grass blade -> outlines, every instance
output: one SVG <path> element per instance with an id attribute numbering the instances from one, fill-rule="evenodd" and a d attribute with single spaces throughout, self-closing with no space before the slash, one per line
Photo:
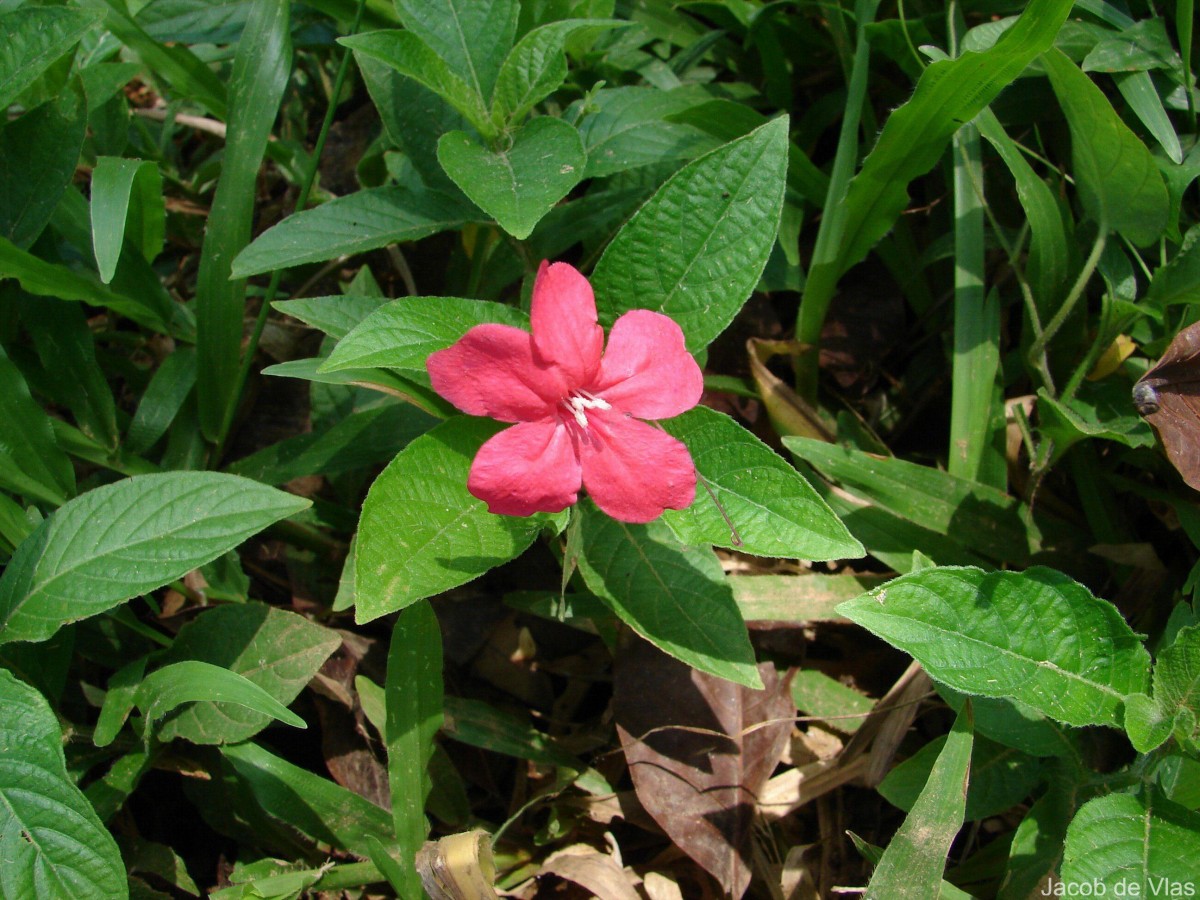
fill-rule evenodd
<path id="1" fill-rule="evenodd" d="M 257 174 L 289 75 L 292 58 L 289 24 L 289 4 L 281 0 L 264 0 L 254 6 L 235 59 L 231 89 L 231 109 L 222 171 L 209 218 L 199 269 L 196 298 L 199 414 L 204 435 L 214 442 L 218 437 L 228 404 L 235 401 L 234 394 L 240 358 L 245 282 L 231 279 L 231 262 L 250 240 Z"/>

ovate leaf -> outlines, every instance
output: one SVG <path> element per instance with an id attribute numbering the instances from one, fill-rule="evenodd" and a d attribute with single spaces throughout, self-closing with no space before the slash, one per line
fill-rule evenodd
<path id="1" fill-rule="evenodd" d="M 479 216 L 465 209 L 464 204 L 444 194 L 429 190 L 392 186 L 359 191 L 310 210 L 296 213 L 262 234 L 239 254 L 233 265 L 233 277 L 241 278 L 282 268 L 364 252 L 394 243 L 414 240 L 458 227 Z"/>
<path id="2" fill-rule="evenodd" d="M 1120 728 L 1122 701 L 1130 693 L 1145 692 L 1149 682 L 1149 654 L 1114 606 L 1093 596 L 1086 588 L 1055 570 L 1035 567 L 1024 572 L 987 572 L 972 568 L 932 568 L 906 575 L 837 608 L 840 613 L 913 656 L 934 679 L 964 693 L 1017 700 L 1057 720 L 1072 725 L 1102 724 Z"/>
<path id="3" fill-rule="evenodd" d="M 761 441 L 726 416 L 704 407 L 698 407 L 662 424 L 665 430 L 687 445 L 700 476 L 715 496 L 715 500 L 699 485 L 694 503 L 685 510 L 667 510 L 662 518 L 683 542 L 692 545 L 708 543 L 758 555 L 816 560 L 859 557 L 864 551 L 803 476 Z M 731 522 L 740 543 L 732 541 Z M 731 523 L 727 522 L 716 504 L 720 504 Z"/>
<path id="4" fill-rule="evenodd" d="M 492 107 L 495 118 L 517 122 L 539 102 L 559 87 L 568 73 L 563 43 L 575 32 L 587 28 L 599 30 L 628 24 L 616 20 L 588 19 L 565 19 L 546 24 L 534 29 L 522 37 L 506 58 L 498 75 Z"/>
<path id="5" fill-rule="evenodd" d="M 1060 875 L 1064 886 L 1089 886 L 1096 897 L 1102 887 L 1112 897 L 1119 890 L 1126 896 L 1171 896 L 1169 885 L 1185 886 L 1195 883 L 1195 860 L 1200 857 L 1200 815 L 1152 793 L 1148 796 L 1115 793 L 1088 801 L 1078 812 L 1068 828 Z"/>
<path id="6" fill-rule="evenodd" d="M 513 43 L 516 30 L 519 8 L 518 0 L 396 0 L 396 10 L 406 29 L 418 36 L 463 80 L 486 102 L 490 100 L 499 70 Z"/>
<path id="7" fill-rule="evenodd" d="M 225 474 L 179 472 L 141 475 L 93 490 L 71 501 L 42 522 L 18 548 L 0 579 L 0 643 L 17 640 L 43 640 L 56 632 L 61 625 L 95 615 L 140 594 L 159 587 L 222 554 L 270 524 L 308 507 L 308 501 L 240 477 Z"/>
<path id="8" fill-rule="evenodd" d="M 708 345 L 731 322 L 759 280 L 776 237 L 782 209 L 788 152 L 787 119 L 783 116 L 685 166 L 661 187 L 619 232 L 598 262 L 592 280 L 601 321 L 609 327 L 621 313 L 637 308 L 655 309 L 674 318 L 684 330 L 688 350 L 693 353 Z"/>
<path id="9" fill-rule="evenodd" d="M 439 139 L 437 154 L 441 166 L 463 192 L 506 231 L 518 239 L 526 239 L 543 216 L 582 179 L 587 159 L 579 134 L 569 122 L 543 115 L 508 136 L 503 149 L 490 149 L 465 132 L 450 132 Z"/>
<path id="10" fill-rule="evenodd" d="M 147 728 L 170 711 L 186 703 L 198 701 L 208 701 L 240 706 L 299 728 L 305 728 L 307 724 L 264 690 L 243 676 L 222 667 L 195 660 L 187 660 L 158 669 L 143 680 L 136 693 L 136 703 L 146 716 Z"/>
<path id="11" fill-rule="evenodd" d="M 486 323 L 499 323 L 528 330 L 528 316 L 515 308 L 492 302 L 450 297 L 410 297 L 392 301 L 369 315 L 340 340 L 328 359 L 320 367 L 321 373 L 362 368 L 385 368 L 425 374 L 427 357 L 432 353 L 449 346 L 462 337 L 473 326 Z"/>
<path id="12" fill-rule="evenodd" d="M 75 173 L 87 126 L 84 96 L 76 81 L 72 81 L 59 97 L 25 113 L 0 129 L 0 233 L 21 248 L 29 248 L 42 232 Z"/>
<path id="13" fill-rule="evenodd" d="M 495 515 L 467 491 L 466 484 L 471 462 L 482 443 L 499 429 L 493 421 L 456 416 L 417 439 L 399 453 L 374 482 L 364 502 L 356 549 L 356 621 L 365 622 L 469 581 L 521 553 L 550 518 L 544 513 L 526 518 Z"/>
<path id="14" fill-rule="evenodd" d="M 119 848 L 87 799 L 68 776 L 59 721 L 42 695 L 6 670 L 0 668 L 0 703 L 5 713 L 0 718 L 0 848 L 0 897 L 15 898 L 69 897 L 84 900 L 124 900 L 129 894 Z"/>
<path id="15" fill-rule="evenodd" d="M 587 586 L 631 628 L 662 651 L 703 672 L 753 688 L 763 687 L 743 620 L 720 565 L 710 548 L 685 547 L 677 542 L 666 525 L 658 521 L 637 525 L 615 520 L 600 512 L 591 502 L 583 502 L 576 509 L 576 515 L 582 515 L 583 551 L 577 563 Z"/>
<path id="16" fill-rule="evenodd" d="M 1162 649 L 1154 668 L 1154 699 L 1169 717 L 1175 717 L 1181 710 L 1190 713 L 1193 726 L 1200 720 L 1200 625 L 1181 628 L 1170 645 Z M 1194 727 L 1182 738 L 1195 740 L 1198 735 Z"/>
<path id="17" fill-rule="evenodd" d="M 5 36 L 0 45 L 0 109 L 5 109 L 51 65 L 73 47 L 86 32 L 96 24 L 100 14 L 92 10 L 60 7 L 23 5 L 0 17 L 0 33 Z"/>
<path id="18" fill-rule="evenodd" d="M 439 96 L 462 115 L 483 135 L 495 136 L 496 130 L 488 118 L 484 99 L 475 87 L 465 81 L 449 67 L 444 57 L 440 55 L 414 32 L 401 30 L 386 30 L 343 38 L 340 42 L 360 54 L 383 62 L 400 74 L 412 79 Z"/>
<path id="19" fill-rule="evenodd" d="M 221 605 L 205 612 L 183 627 L 161 660 L 164 666 L 187 661 L 202 662 L 241 676 L 278 704 L 285 706 L 293 701 L 342 642 L 339 635 L 298 615 L 256 603 Z M 165 742 L 177 737 L 199 744 L 232 743 L 247 739 L 269 724 L 279 710 L 213 696 L 188 699 L 211 701 L 197 703 L 164 722 L 156 735 Z"/>
<path id="20" fill-rule="evenodd" d="M 1071 130 L 1073 169 L 1083 206 L 1091 217 L 1104 228 L 1112 229 L 1137 244 L 1144 245 L 1156 240 L 1167 225 L 1169 202 L 1166 186 L 1148 149 L 1123 122 L 1099 88 L 1060 50 L 1052 50 L 1043 55 L 1043 62 Z"/>

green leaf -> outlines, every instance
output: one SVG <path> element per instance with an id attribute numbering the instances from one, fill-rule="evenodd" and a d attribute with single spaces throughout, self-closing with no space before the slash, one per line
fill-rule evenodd
<path id="1" fill-rule="evenodd" d="M 1124 727 L 1135 750 L 1141 753 L 1148 753 L 1158 748 L 1171 736 L 1173 721 L 1151 697 L 1142 693 L 1134 693 L 1125 698 L 1124 715 Z"/>
<path id="2" fill-rule="evenodd" d="M 763 687 L 746 628 L 718 560 L 710 549 L 680 546 L 664 523 L 656 521 L 640 526 L 611 519 L 587 501 L 578 505 L 576 514 L 582 516 L 583 550 L 577 564 L 588 588 L 609 606 L 633 630 L 666 653 L 699 670 L 753 688 Z"/>
<path id="3" fill-rule="evenodd" d="M 872 501 L 883 509 L 924 529 L 950 538 L 955 544 L 997 560 L 1016 561 L 1025 559 L 1040 546 L 1042 535 L 1026 507 L 1014 498 L 994 488 L 956 477 L 930 467 L 894 458 L 885 458 L 816 440 L 789 436 L 782 439 L 788 450 L 852 493 Z"/>
<path id="4" fill-rule="evenodd" d="M 1180 629 L 1171 644 L 1161 650 L 1154 668 L 1154 698 L 1168 718 L 1174 718 L 1179 711 L 1187 711 L 1193 714 L 1193 726 L 1200 717 L 1200 626 L 1191 626 Z M 1195 741 L 1199 735 L 1195 729 L 1180 737 Z"/>
<path id="5" fill-rule="evenodd" d="M 142 593 L 157 588 L 228 551 L 272 523 L 308 507 L 308 501 L 230 474 L 179 472 L 141 475 L 89 491 L 55 511 L 20 545 L 0 579 L 0 643 L 17 640 L 44 640 L 64 624 L 93 616 Z"/>
<path id="6" fill-rule="evenodd" d="M 196 282 L 197 356 L 198 360 L 197 397 L 200 422 L 205 437 L 212 441 L 221 440 L 236 388 L 244 326 L 245 282 L 232 273 L 231 264 L 250 241 L 258 173 L 291 69 L 290 3 L 285 0 L 264 0 L 254 5 L 235 57 L 231 83 L 229 120 L 220 176 L 208 218 Z"/>
<path id="7" fill-rule="evenodd" d="M 1023 572 L 987 572 L 971 568 L 933 568 L 906 575 L 837 608 L 843 615 L 913 656 L 934 679 L 964 693 L 1016 700 L 1069 725 L 1121 725 L 1121 704 L 1127 695 L 1148 689 L 1150 656 L 1115 608 L 1060 572 L 1036 567 Z"/>
<path id="8" fill-rule="evenodd" d="M 365 857 L 369 855 L 368 839 L 373 836 L 386 845 L 392 842 L 392 825 L 389 813 L 357 794 L 309 771 L 275 756 L 256 744 L 250 742 L 222 747 L 220 751 L 236 772 L 244 792 L 269 815 L 308 836 L 337 848 Z"/>
<path id="9" fill-rule="evenodd" d="M 1017 197 L 1029 223 L 1030 237 L 1028 272 L 1035 299 L 1045 303 L 1038 308 L 1047 310 L 1066 277 L 1070 256 L 1066 229 L 1058 203 L 1049 186 L 1037 175 L 1016 144 L 1004 130 L 998 118 L 990 109 L 984 109 L 975 120 L 982 137 L 992 145 L 1014 178 Z"/>
<path id="10" fill-rule="evenodd" d="M 103 703 L 93 733 L 93 743 L 98 747 L 108 746 L 116 737 L 136 704 L 136 693 L 144 677 L 147 657 L 141 656 L 117 670 L 110 678 L 106 687 Z"/>
<path id="11" fill-rule="evenodd" d="M 508 55 L 498 75 L 492 105 L 493 117 L 498 121 L 517 122 L 538 103 L 559 87 L 567 76 L 567 65 L 564 50 L 565 42 L 575 33 L 584 29 L 597 32 L 606 29 L 621 26 L 627 27 L 632 23 L 603 19 L 564 19 L 540 26 L 525 34 Z"/>
<path id="12" fill-rule="evenodd" d="M 83 94 L 76 80 L 55 100 L 36 107 L 0 128 L 0 233 L 20 248 L 28 248 L 41 234 L 74 175 L 86 132 L 87 120 Z"/>
<path id="13" fill-rule="evenodd" d="M 449 132 L 438 141 L 438 160 L 448 175 L 476 205 L 494 219 L 506 231 L 519 240 L 527 238 L 542 217 L 582 179 L 587 159 L 579 134 L 571 124 L 559 118 L 545 116 L 534 119 L 520 129 L 510 134 L 503 149 L 492 151 L 464 132 Z"/>
<path id="14" fill-rule="evenodd" d="M 716 504 L 700 483 L 693 504 L 685 510 L 666 510 L 662 519 L 684 544 L 712 544 L 757 555 L 822 560 L 859 557 L 865 552 L 802 475 L 753 435 L 726 416 L 701 406 L 680 416 L 662 423 L 663 429 L 687 445 L 700 477 L 716 497 Z M 717 503 L 723 507 L 741 541 L 736 543 Z"/>
<path id="15" fill-rule="evenodd" d="M 320 372 L 333 372 L 346 369 L 383 368 L 426 374 L 426 361 L 429 355 L 456 342 L 473 326 L 486 323 L 498 323 L 529 330 L 528 316 L 519 310 L 499 303 L 452 297 L 410 297 L 391 301 L 367 316 L 337 344 L 330 356 L 320 367 Z"/>
<path id="16" fill-rule="evenodd" d="M 428 834 L 425 806 L 431 786 L 428 768 L 434 749 L 435 735 L 443 723 L 442 642 L 440 627 L 431 605 L 427 601 L 411 605 L 400 614 L 392 633 L 387 665 L 385 738 L 393 825 L 400 852 L 406 895 L 421 896 L 420 880 L 413 862 Z"/>
<path id="17" fill-rule="evenodd" d="M 410 78 L 436 94 L 457 111 L 476 129 L 486 137 L 494 137 L 498 132 L 487 114 L 485 98 L 473 87 L 451 69 L 445 58 L 432 48 L 414 32 L 401 30 L 385 30 L 341 38 L 339 42 L 360 54 L 384 63 L 400 74 Z"/>
<path id="18" fill-rule="evenodd" d="M 105 375 L 97 359 L 94 338 L 85 313 L 81 306 L 47 298 L 24 297 L 20 302 L 21 316 L 29 332 L 48 379 L 60 387 L 55 396 L 69 407 L 80 429 L 109 451 L 115 450 L 119 439 L 115 401 Z"/>
<path id="19" fill-rule="evenodd" d="M 4 424 L 0 432 L 0 486 L 39 501 L 59 505 L 76 492 L 73 468 L 67 456 L 59 449 L 52 430 L 50 418 L 34 400 L 20 371 L 0 346 L 0 419 Z"/>
<path id="20" fill-rule="evenodd" d="M 453 182 L 447 177 L 436 159 L 437 140 L 447 132 L 471 127 L 467 119 L 436 93 L 415 80 L 402 75 L 386 64 L 370 56 L 356 53 L 356 62 L 383 126 L 383 136 L 407 156 L 423 187 L 457 198 L 463 206 L 469 206 Z"/>
<path id="21" fill-rule="evenodd" d="M 271 304 L 274 308 L 313 327 L 338 340 L 343 338 L 369 315 L 389 302 L 386 297 L 348 294 L 278 301 Z"/>
<path id="22" fill-rule="evenodd" d="M 519 10 L 518 0 L 396 0 L 396 11 L 406 28 L 418 36 L 463 80 L 486 102 L 490 100 L 499 70 L 514 41 Z"/>
<path id="23" fill-rule="evenodd" d="M 1035 757 L 1058 757 L 1079 758 L 1078 731 L 1046 717 L 1040 712 L 1023 703 L 1009 699 L 974 696 L 969 698 L 972 706 L 977 734 Z M 934 683 L 938 692 L 952 709 L 960 712 L 968 700 L 968 696 L 939 683 Z"/>
<path id="24" fill-rule="evenodd" d="M 328 478 L 390 460 L 412 440 L 429 430 L 438 420 L 409 404 L 390 403 L 352 413 L 324 432 L 295 435 L 239 460 L 228 467 L 227 471 L 266 483 L 279 485 L 303 476 L 321 474 Z"/>
<path id="25" fill-rule="evenodd" d="M 958 716 L 911 811 L 884 852 L 869 882 L 865 896 L 893 898 L 925 898 L 938 896 L 946 861 L 952 843 L 963 823 L 973 743 L 973 727 L 969 708 Z"/>
<path id="26" fill-rule="evenodd" d="M 971 751 L 970 777 L 965 814 L 966 821 L 978 821 L 1005 812 L 1028 796 L 1042 775 L 1040 763 L 1033 757 L 978 736 Z M 941 735 L 891 770 L 878 787 L 879 793 L 891 803 L 907 812 L 911 811 L 934 766 L 947 738 Z"/>
<path id="27" fill-rule="evenodd" d="M 1071 130 L 1073 169 L 1081 201 L 1085 210 L 1102 228 L 1114 230 L 1139 246 L 1156 241 L 1167 225 L 1169 202 L 1166 186 L 1148 149 L 1122 121 L 1100 89 L 1059 50 L 1050 50 L 1043 55 L 1042 60 Z"/>
<path id="28" fill-rule="evenodd" d="M 1032 806 L 1015 831 L 998 900 L 1026 900 L 1044 887 L 1046 876 L 1058 869 L 1067 827 L 1075 808 L 1075 784 L 1068 769 L 1064 766 L 1051 769 L 1047 774 L 1047 790 Z"/>
<path id="29" fill-rule="evenodd" d="M 1200 224 L 1189 229 L 1174 257 L 1167 263 L 1156 269 L 1146 295 L 1147 302 L 1159 309 L 1165 309 L 1168 305 L 1183 303 L 1200 303 Z"/>
<path id="30" fill-rule="evenodd" d="M 667 91 L 646 87 L 629 86 L 603 89 L 589 96 L 588 112 L 577 125 L 588 155 L 585 177 L 600 177 L 655 163 L 692 158 L 715 149 L 721 142 L 692 125 L 667 119 L 711 101 L 711 95 L 695 86 L 686 86 Z"/>
<path id="31" fill-rule="evenodd" d="M 24 290 L 32 294 L 82 302 L 108 308 L 146 326 L 165 333 L 169 330 L 152 299 L 136 299 L 115 292 L 103 286 L 92 276 L 77 273 L 63 266 L 47 262 L 17 247 L 0 235 L 0 278 L 15 278 Z"/>
<path id="32" fill-rule="evenodd" d="M 1117 442 L 1129 447 L 1154 447 L 1154 437 L 1148 425 L 1134 413 L 1129 398 L 1128 383 L 1107 379 L 1098 383 L 1084 382 L 1077 393 L 1065 403 L 1053 397 L 1044 389 L 1039 389 L 1037 397 L 1038 431 L 1053 442 L 1050 463 L 1056 462 L 1075 444 L 1086 439 L 1100 439 Z"/>
<path id="33" fill-rule="evenodd" d="M 24 90 L 29 87 L 56 61 L 70 50 L 97 23 L 99 16 L 96 11 L 61 7 L 25 5 L 0 16 L 0 33 L 6 37 L 0 47 L 0 109 L 7 109 Z"/>
<path id="34" fill-rule="evenodd" d="M 831 285 L 848 268 L 865 257 L 877 240 L 889 231 L 908 203 L 908 184 L 938 163 L 957 128 L 977 115 L 1041 53 L 1049 48 L 1072 7 L 1072 0 L 1031 0 L 1018 19 L 988 51 L 963 53 L 955 59 L 931 63 L 922 73 L 913 96 L 889 116 L 877 142 L 848 188 L 842 246 L 829 272 Z"/>
<path id="35" fill-rule="evenodd" d="M 363 623 L 469 581 L 522 552 L 550 519 L 545 513 L 525 518 L 489 514 L 485 504 L 468 493 L 466 483 L 472 459 L 483 442 L 499 430 L 498 423 L 457 415 L 406 446 L 376 480 L 364 501 L 356 552 L 356 621 Z"/>
<path id="36" fill-rule="evenodd" d="M 758 282 L 774 243 L 782 210 L 788 152 L 787 117 L 781 117 L 685 166 L 664 184 L 621 230 L 606 249 L 592 276 L 601 321 L 609 327 L 621 313 L 638 307 L 660 311 L 674 318 L 683 328 L 690 353 L 706 347 L 730 323 Z"/>
<path id="37" fill-rule="evenodd" d="M 125 449 L 131 453 L 140 454 L 145 453 L 164 435 L 184 404 L 196 381 L 196 355 L 193 347 L 176 347 L 162 362 L 151 378 L 142 396 L 132 420 L 126 432 Z"/>
<path id="38" fill-rule="evenodd" d="M 80 900 L 123 900 L 128 897 L 125 871 L 117 845 L 87 800 L 67 774 L 60 724 L 45 698 L 6 670 L 0 668 L 0 705 L 5 710 L 0 722 L 0 807 L 0 896 L 7 898 L 67 897 Z"/>
<path id="39" fill-rule="evenodd" d="M 1165 109 L 1161 98 L 1149 73 L 1145 71 L 1139 71 L 1113 76 L 1118 88 L 1130 107 L 1161 146 L 1171 161 L 1177 165 L 1181 164 L 1184 158 L 1181 144 Z"/>
<path id="40" fill-rule="evenodd" d="M 503 711 L 482 700 L 450 696 L 445 696 L 444 701 L 445 718 L 444 731 L 448 737 L 471 746 L 548 766 L 554 766 L 581 771 L 585 768 L 581 761 L 564 750 L 551 738 L 514 714 Z"/>
<path id="41" fill-rule="evenodd" d="M 136 303 L 140 313 L 130 317 L 188 343 L 194 342 L 195 336 L 194 314 L 190 305 L 178 302 L 167 292 L 158 274 L 139 253 L 123 253 L 109 290 L 127 304 Z M 86 259 L 92 259 L 93 253 L 89 202 L 77 187 L 73 186 L 66 191 L 54 212 L 51 223 L 55 230 Z M 106 290 L 97 277 L 88 276 L 97 288 Z"/>
<path id="42" fill-rule="evenodd" d="M 256 713 L 298 728 L 307 728 L 306 723 L 259 686 L 240 674 L 206 662 L 188 660 L 165 666 L 148 675 L 142 682 L 135 695 L 136 703 L 146 717 L 147 736 L 154 722 L 181 705 L 192 702 L 205 701 L 242 706 Z"/>
<path id="43" fill-rule="evenodd" d="M 169 46 L 159 43 L 126 14 L 126 5 L 120 0 L 105 0 L 108 6 L 104 25 L 119 41 L 138 55 L 145 65 L 170 86 L 178 96 L 195 101 L 205 107 L 217 118 L 228 121 L 226 86 L 210 66 L 187 47 L 177 44 Z"/>
<path id="44" fill-rule="evenodd" d="M 312 209 L 294 214 L 257 237 L 235 260 L 232 273 L 235 278 L 242 278 L 282 268 L 355 254 L 397 243 L 414 240 L 459 227 L 479 216 L 465 209 L 461 202 L 439 192 L 390 186 L 355 192 Z"/>
<path id="45" fill-rule="evenodd" d="M 296 614 L 254 603 L 215 606 L 184 626 L 159 661 L 163 666 L 186 661 L 199 661 L 242 676 L 267 696 L 284 708 L 293 701 L 342 642 L 339 635 Z M 269 711 L 236 701 L 232 706 L 225 697 L 195 698 L 213 702 L 196 703 L 163 723 L 156 735 L 164 742 L 178 737 L 199 744 L 237 743 L 256 734 L 278 716 Z"/>
<path id="46" fill-rule="evenodd" d="M 1102 888 L 1109 895 L 1148 897 L 1161 896 L 1187 896 L 1179 891 L 1195 883 L 1195 860 L 1200 857 L 1200 815 L 1151 793 L 1150 797 L 1115 793 L 1091 800 L 1081 807 L 1068 828 L 1060 875 L 1064 886 L 1089 886 L 1095 897 Z"/>
<path id="47" fill-rule="evenodd" d="M 93 170 L 91 186 L 91 210 L 93 246 L 101 280 L 107 284 L 114 276 L 126 235 L 147 262 L 152 262 L 162 249 L 165 230 L 165 210 L 162 192 L 162 178 L 157 165 L 153 162 L 101 156 Z"/>

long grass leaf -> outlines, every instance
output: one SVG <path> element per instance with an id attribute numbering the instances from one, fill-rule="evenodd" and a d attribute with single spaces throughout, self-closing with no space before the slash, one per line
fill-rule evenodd
<path id="1" fill-rule="evenodd" d="M 198 275 L 196 300 L 198 371 L 197 386 L 201 426 L 207 438 L 216 441 L 228 406 L 234 399 L 243 327 L 244 280 L 230 280 L 232 261 L 249 242 L 257 176 L 293 61 L 289 25 L 289 4 L 283 0 L 264 0 L 254 5 L 235 59 L 231 89 L 232 103 L 221 175 L 209 218 Z"/>

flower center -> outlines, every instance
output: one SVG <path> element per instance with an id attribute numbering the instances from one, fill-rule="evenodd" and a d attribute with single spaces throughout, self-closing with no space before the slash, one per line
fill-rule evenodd
<path id="1" fill-rule="evenodd" d="M 609 410 L 612 406 L 603 399 L 583 390 L 575 390 L 561 403 L 571 414 L 580 427 L 587 428 L 588 422 L 585 411 L 589 409 Z"/>

